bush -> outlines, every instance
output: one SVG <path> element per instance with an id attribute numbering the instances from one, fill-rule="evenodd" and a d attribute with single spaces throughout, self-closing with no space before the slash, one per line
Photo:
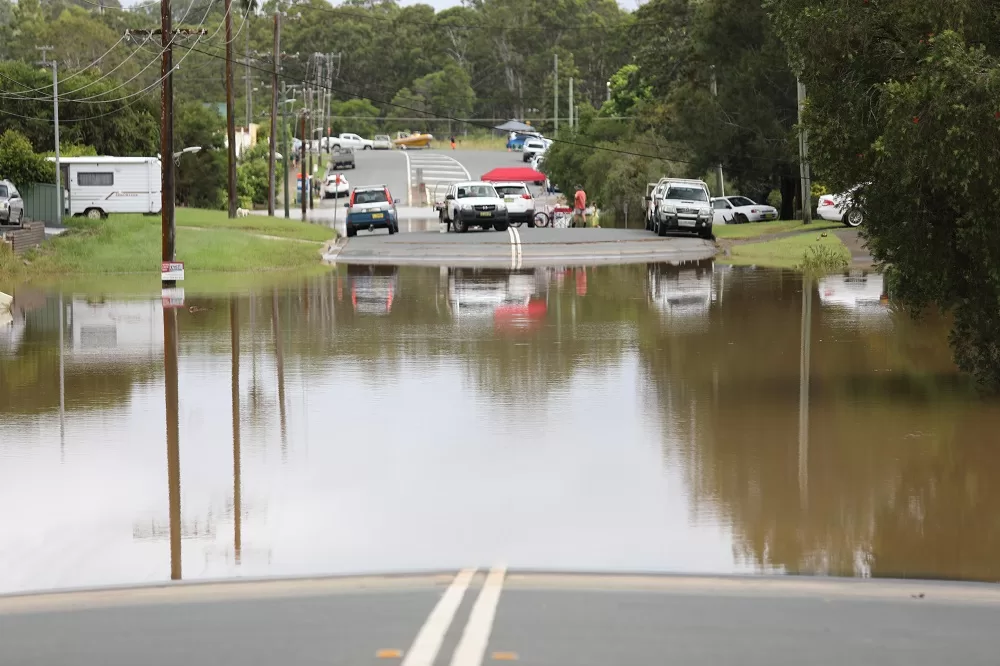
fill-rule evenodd
<path id="1" fill-rule="evenodd" d="M 14 182 L 16 186 L 23 188 L 32 183 L 54 183 L 55 179 L 54 163 L 49 162 L 41 155 L 34 152 L 30 142 L 24 135 L 17 131 L 8 129 L 0 137 L 0 177 L 6 178 Z"/>

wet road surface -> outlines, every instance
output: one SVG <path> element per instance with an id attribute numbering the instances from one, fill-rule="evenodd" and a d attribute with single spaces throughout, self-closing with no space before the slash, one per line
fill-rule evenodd
<path id="1" fill-rule="evenodd" d="M 261 664 L 379 664 L 476 666 L 506 661 L 543 666 L 672 663 L 699 666 L 726 664 L 773 666 L 872 664 L 938 666 L 943 663 L 994 664 L 998 644 L 994 630 L 1000 618 L 1000 591 L 991 585 L 787 579 L 581 576 L 506 573 L 502 567 L 451 574 L 388 578 L 328 579 L 190 586 L 0 599 L 0 637 L 6 662 L 24 666 L 70 664 L 87 666 Z"/>
<path id="2" fill-rule="evenodd" d="M 792 273 L 725 267 L 706 261 L 584 268 L 571 266 L 514 270 L 349 265 L 318 275 L 261 275 L 245 288 L 226 282 L 188 291 L 183 309 L 163 311 L 158 285 L 133 276 L 67 284 L 63 290 L 15 286 L 14 325 L 0 329 L 0 502 L 13 509 L 0 513 L 0 592 L 164 581 L 453 569 L 504 562 L 515 569 L 622 572 L 753 573 L 1000 580 L 1000 450 L 995 446 L 1000 408 L 954 368 L 947 344 L 947 322 L 930 314 L 917 323 L 882 299 L 885 283 L 879 274 L 843 274 L 810 281 Z"/>
<path id="3" fill-rule="evenodd" d="M 340 263 L 367 264 L 482 266 L 497 266 L 513 268 L 559 264 L 631 263 L 654 260 L 663 261 L 687 261 L 711 258 L 717 252 L 714 243 L 696 237 L 679 235 L 674 237 L 662 238 L 644 230 L 608 229 L 531 229 L 523 226 L 500 232 L 474 230 L 464 233 L 441 233 L 439 228 L 428 232 L 391 235 L 384 233 L 363 234 L 338 243 L 339 252 L 326 258 Z M 432 221 L 428 226 L 442 226 Z"/>

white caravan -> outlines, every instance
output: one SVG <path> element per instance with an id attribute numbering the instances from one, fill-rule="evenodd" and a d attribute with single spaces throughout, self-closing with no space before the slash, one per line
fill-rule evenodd
<path id="1" fill-rule="evenodd" d="M 64 208 L 67 215 L 83 215 L 95 219 L 105 217 L 111 213 L 159 213 L 161 209 L 161 164 L 157 157 L 84 156 L 61 158 L 62 176 L 65 197 Z"/>

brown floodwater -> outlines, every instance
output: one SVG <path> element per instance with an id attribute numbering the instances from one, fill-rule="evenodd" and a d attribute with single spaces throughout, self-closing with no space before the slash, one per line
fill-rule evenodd
<path id="1" fill-rule="evenodd" d="M 0 328 L 0 592 L 224 577 L 403 571 L 504 564 L 518 568 L 625 572 L 778 573 L 1000 580 L 1000 401 L 982 397 L 951 362 L 945 321 L 931 316 L 916 322 L 889 305 L 879 274 L 838 275 L 808 282 L 795 273 L 726 267 L 700 262 L 519 271 L 341 266 L 335 273 L 217 295 L 187 295 L 183 308 L 163 308 L 159 292 L 70 284 L 58 289 L 17 288 L 12 321 Z"/>

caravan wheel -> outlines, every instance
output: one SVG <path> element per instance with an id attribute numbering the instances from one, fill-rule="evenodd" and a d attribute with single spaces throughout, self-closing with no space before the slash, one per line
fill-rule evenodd
<path id="1" fill-rule="evenodd" d="M 90 208 L 85 211 L 85 216 L 90 219 L 95 220 L 102 219 L 104 216 L 103 211 L 97 208 Z"/>

